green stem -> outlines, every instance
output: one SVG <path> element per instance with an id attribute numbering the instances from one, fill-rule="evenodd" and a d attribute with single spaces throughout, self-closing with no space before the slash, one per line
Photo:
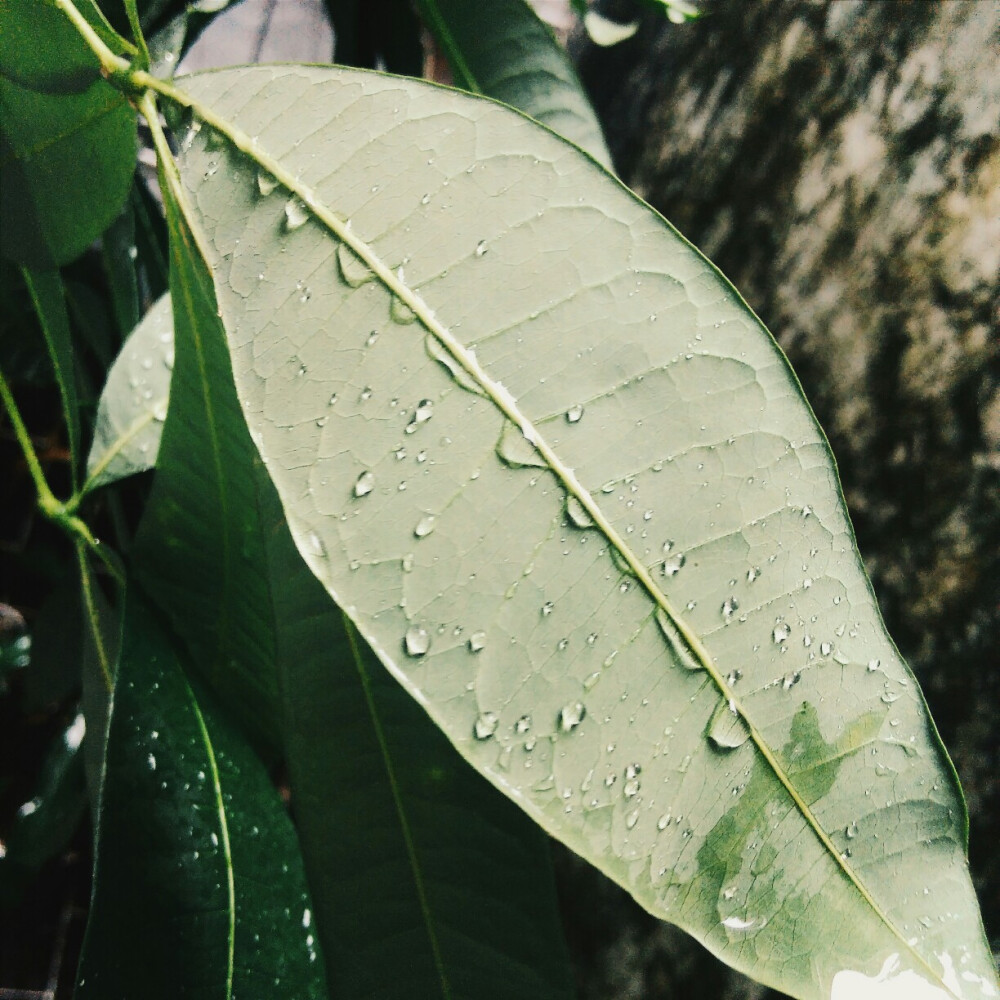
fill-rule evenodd
<path id="1" fill-rule="evenodd" d="M 46 516 L 51 517 L 64 510 L 64 506 L 54 497 L 47 483 L 28 430 L 22 418 L 11 390 L 2 372 L 0 372 L 0 394 L 12 424 L 16 438 L 20 446 L 38 495 L 38 505 Z"/>
<path id="2" fill-rule="evenodd" d="M 80 574 L 81 590 L 85 606 L 87 623 L 94 643 L 94 648 L 106 690 L 110 693 L 113 689 L 113 667 L 100 626 L 100 613 L 93 590 L 94 585 L 87 560 L 84 544 L 78 539 L 75 548 Z"/>
<path id="3" fill-rule="evenodd" d="M 75 495 L 65 502 L 58 500 L 51 491 L 45 477 L 31 438 L 6 379 L 0 370 L 0 394 L 36 490 L 38 507 L 46 518 L 56 524 L 72 537 L 90 548 L 101 560 L 109 571 L 116 579 L 120 579 L 120 573 L 108 557 L 86 523 L 75 515 L 75 511 L 79 503 L 79 495 Z"/>
<path id="4" fill-rule="evenodd" d="M 116 78 L 127 77 L 130 70 L 130 65 L 128 61 L 114 54 L 76 8 L 71 0 L 55 0 L 56 6 L 63 11 L 74 25 L 101 63 L 102 69 L 106 76 Z"/>
<path id="5" fill-rule="evenodd" d="M 138 60 L 139 68 L 144 70 L 149 68 L 151 62 L 150 53 L 142 30 L 135 0 L 124 0 L 124 5 L 131 30 L 139 50 Z"/>

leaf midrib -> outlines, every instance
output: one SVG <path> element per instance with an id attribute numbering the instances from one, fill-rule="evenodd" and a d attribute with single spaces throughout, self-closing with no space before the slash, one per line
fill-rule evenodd
<path id="1" fill-rule="evenodd" d="M 402 281 L 394 271 L 330 209 L 319 199 L 311 188 L 289 172 L 237 126 L 176 87 L 142 72 L 134 74 L 135 81 L 188 109 L 229 140 L 243 155 L 269 173 L 279 184 L 303 202 L 312 215 L 364 262 L 388 292 L 411 309 L 427 332 L 432 334 L 502 413 L 534 447 L 567 492 L 580 503 L 593 520 L 593 528 L 601 531 L 656 605 L 662 609 L 717 688 L 722 699 L 732 705 L 749 728 L 749 736 L 806 823 L 838 867 L 879 920 L 932 979 L 956 999 L 960 1000 L 872 897 L 814 815 L 758 729 L 742 709 L 741 703 L 699 638 L 658 587 L 649 572 L 604 515 L 598 504 L 523 413 L 508 390 L 484 371 L 472 351 L 459 342 L 438 320 L 428 304 Z M 610 175 L 630 196 L 635 196 L 620 180 Z M 530 121 L 534 120 L 515 109 L 507 108 Z"/>

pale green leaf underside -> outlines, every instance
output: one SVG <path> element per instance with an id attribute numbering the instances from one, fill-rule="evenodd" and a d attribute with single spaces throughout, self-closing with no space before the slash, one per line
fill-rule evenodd
<path id="1" fill-rule="evenodd" d="M 266 66 L 189 77 L 183 85 L 245 152 L 203 127 L 182 136 L 182 171 L 202 228 L 232 353 L 237 389 L 303 555 L 386 664 L 477 768 L 551 832 L 629 889 L 650 910 L 688 929 L 725 960 L 770 984 L 802 997 L 838 995 L 864 978 L 926 983 L 931 995 L 989 996 L 992 975 L 965 861 L 963 803 L 914 681 L 886 634 L 854 546 L 827 445 L 782 354 L 732 288 L 654 212 L 572 147 L 506 108 L 420 83 L 353 71 Z"/>
<path id="2" fill-rule="evenodd" d="M 99 401 L 94 436 L 87 462 L 87 489 L 93 488 L 151 468 L 155 465 L 163 424 L 167 413 L 174 347 L 173 318 L 169 294 L 164 294 L 151 308 L 132 332 L 111 368 Z"/>

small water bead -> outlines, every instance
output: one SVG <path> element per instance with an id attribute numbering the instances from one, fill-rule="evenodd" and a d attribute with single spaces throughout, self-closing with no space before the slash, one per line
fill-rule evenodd
<path id="1" fill-rule="evenodd" d="M 479 715 L 475 721 L 473 729 L 474 735 L 477 740 L 484 741 L 493 737 L 498 727 L 499 719 L 495 713 L 491 712 L 484 712 Z"/>
<path id="2" fill-rule="evenodd" d="M 557 647 L 558 651 L 563 651 L 567 648 L 569 644 L 569 640 L 567 638 L 563 638 L 558 642 Z"/>
<path id="3" fill-rule="evenodd" d="M 752 583 L 761 576 L 761 571 L 759 567 L 751 567 L 747 572 L 746 578 L 748 583 Z"/>
<path id="4" fill-rule="evenodd" d="M 566 705 L 560 710 L 558 719 L 560 728 L 564 733 L 568 733 L 577 727 L 584 720 L 586 713 L 586 709 L 582 702 L 576 701 Z"/>
<path id="5" fill-rule="evenodd" d="M 154 420 L 161 423 L 165 421 L 167 414 L 167 400 L 160 400 L 152 407 L 152 415 Z"/>
<path id="6" fill-rule="evenodd" d="M 309 219 L 309 213 L 305 204 L 298 197 L 293 197 L 286 202 L 284 208 L 286 230 L 292 231 L 297 229 L 304 225 Z"/>
<path id="7" fill-rule="evenodd" d="M 430 198 L 430 193 L 425 193 L 420 200 L 420 204 L 425 206 L 429 204 Z"/>
<path id="8" fill-rule="evenodd" d="M 477 245 L 475 249 L 475 253 L 477 257 L 482 257 L 488 252 L 488 248 L 486 242 L 482 239 Z"/>
<path id="9" fill-rule="evenodd" d="M 363 497 L 371 493 L 374 488 L 374 474 L 370 471 L 366 471 L 360 474 L 354 486 L 354 495 L 359 498 Z"/>
<path id="10" fill-rule="evenodd" d="M 414 533 L 417 538 L 423 538 L 428 536 L 434 531 L 436 519 L 434 515 L 427 514 L 421 517 L 414 529 Z"/>
<path id="11" fill-rule="evenodd" d="M 867 668 L 868 672 L 874 672 L 878 670 L 880 666 L 880 659 L 874 658 L 868 661 Z"/>
<path id="12" fill-rule="evenodd" d="M 400 445 L 396 448 L 394 452 L 394 456 L 397 461 L 401 461 L 405 459 L 407 453 L 406 452 L 405 448 Z"/>
<path id="13" fill-rule="evenodd" d="M 823 656 L 829 656 L 831 653 L 833 648 L 831 643 L 827 641 L 823 641 L 820 646 L 820 651 Z"/>
<path id="14" fill-rule="evenodd" d="M 586 643 L 591 646 L 595 644 L 598 638 L 598 634 L 595 632 L 589 634 L 586 638 Z"/>
<path id="15" fill-rule="evenodd" d="M 515 732 L 520 735 L 527 733 L 530 729 L 532 724 L 531 715 L 524 714 L 515 722 Z"/>
<path id="16" fill-rule="evenodd" d="M 408 553 L 401 558 L 401 568 L 403 572 L 408 573 L 412 572 L 414 565 L 414 557 L 413 553 Z"/>
<path id="17" fill-rule="evenodd" d="M 424 656 L 429 650 L 431 639 L 429 632 L 423 627 L 416 625 L 411 625 L 405 634 L 404 639 L 404 645 L 406 653 L 410 656 L 416 658 Z"/>
<path id="18" fill-rule="evenodd" d="M 423 450 L 416 455 L 415 460 L 418 464 L 422 464 L 426 462 L 427 458 L 427 452 Z"/>
<path id="19" fill-rule="evenodd" d="M 640 789 L 640 781 L 637 779 L 633 779 L 626 782 L 623 788 L 623 794 L 626 799 L 630 799 L 636 796 Z"/>
<path id="20" fill-rule="evenodd" d="M 636 826 L 640 814 L 638 809 L 635 809 L 628 814 L 625 819 L 626 828 L 630 830 Z"/>
<path id="21" fill-rule="evenodd" d="M 378 331 L 372 330 L 368 335 L 365 342 L 367 347 L 373 346 L 377 341 L 379 336 Z"/>
<path id="22" fill-rule="evenodd" d="M 772 639 L 775 644 L 781 644 L 787 641 L 791 634 L 791 628 L 786 622 L 778 622 L 773 629 L 772 634 Z"/>
<path id="23" fill-rule="evenodd" d="M 369 386 L 365 386 L 362 390 L 359 396 L 360 401 L 365 402 L 372 398 L 373 393 L 373 389 Z"/>
<path id="24" fill-rule="evenodd" d="M 584 410 L 583 406 L 578 404 L 571 407 L 565 412 L 565 418 L 568 423 L 574 424 L 579 422 L 584 414 Z"/>
<path id="25" fill-rule="evenodd" d="M 728 623 L 739 608 L 739 604 L 735 596 L 731 596 L 724 601 L 721 608 L 721 612 L 724 620 Z"/>
<path id="26" fill-rule="evenodd" d="M 848 839 L 854 839 L 858 834 L 858 827 L 856 822 L 853 822 L 845 828 L 845 834 Z"/>
<path id="27" fill-rule="evenodd" d="M 430 420 L 433 415 L 433 402 L 428 399 L 423 399 L 418 404 L 415 409 L 410 421 L 404 430 L 408 434 L 412 434 L 417 430 L 418 426 Z"/>
<path id="28" fill-rule="evenodd" d="M 798 683 L 801 678 L 801 672 L 796 671 L 785 677 L 782 685 L 784 690 L 788 690 L 796 684 Z"/>
<path id="29" fill-rule="evenodd" d="M 591 691 L 601 678 L 600 672 L 593 672 L 584 679 L 583 686 L 585 691 Z"/>
<path id="30" fill-rule="evenodd" d="M 658 831 L 663 832 L 670 823 L 671 817 L 669 812 L 660 816 L 656 825 Z"/>
<path id="31" fill-rule="evenodd" d="M 677 574 L 683 567 L 686 563 L 686 556 L 682 553 L 678 553 L 664 560 L 662 571 L 664 576 L 671 578 Z"/>
<path id="32" fill-rule="evenodd" d="M 544 616 L 549 616 L 553 612 L 554 606 L 552 602 L 547 602 L 540 608 L 540 613 Z"/>

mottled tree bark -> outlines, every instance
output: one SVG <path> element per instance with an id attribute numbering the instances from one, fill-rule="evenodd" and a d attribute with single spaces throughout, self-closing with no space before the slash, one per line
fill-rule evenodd
<path id="1" fill-rule="evenodd" d="M 994 950 L 1000 943 L 1000 512 L 1000 342 L 997 311 L 1000 262 L 1000 4 L 995 0 L 928 2 L 883 0 L 703 0 L 709 16 L 680 27 L 650 15 L 633 41 L 600 51 L 578 34 L 572 43 L 582 75 L 602 116 L 621 176 L 729 275 L 787 352 L 834 448 L 859 543 L 891 632 L 919 678 L 965 788 L 971 816 L 971 865 Z M 565 896 L 588 998 L 755 998 L 767 993 L 724 970 L 671 929 L 643 915 L 619 892 L 563 856 Z"/>

